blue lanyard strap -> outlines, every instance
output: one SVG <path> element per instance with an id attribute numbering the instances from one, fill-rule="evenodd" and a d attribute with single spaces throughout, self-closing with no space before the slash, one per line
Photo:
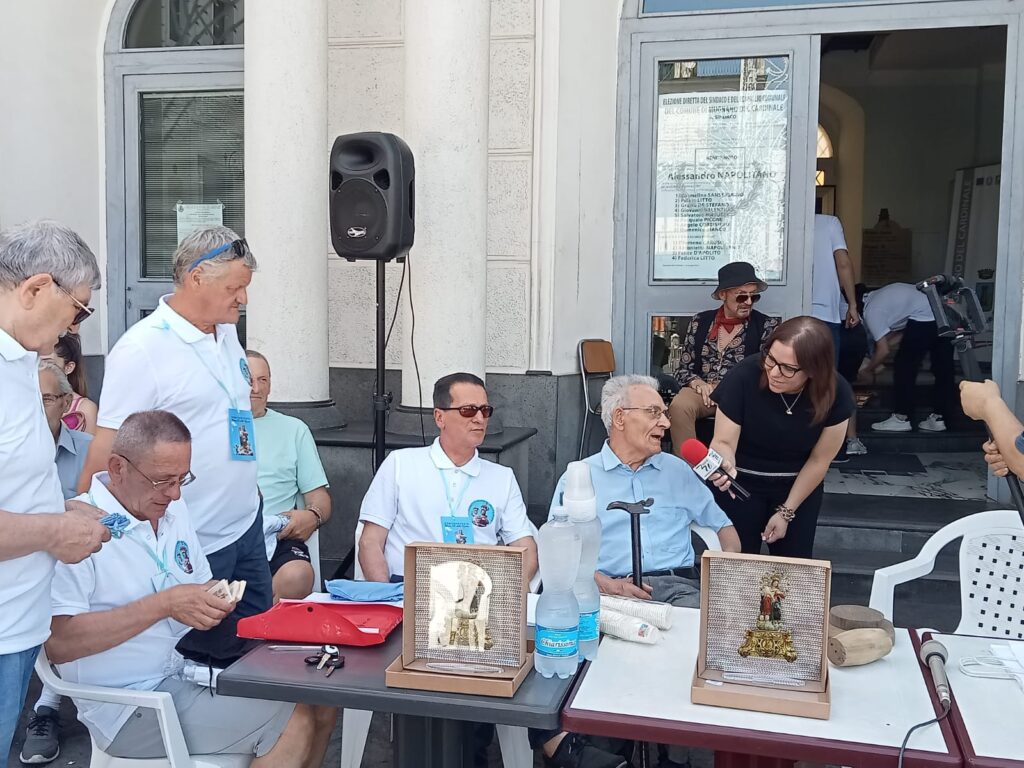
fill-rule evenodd
<path id="1" fill-rule="evenodd" d="M 155 550 L 131 535 L 127 535 L 123 538 L 132 542 L 144 550 L 158 567 L 160 573 L 170 573 L 165 561 L 157 554 Z M 135 529 L 127 533 L 131 534 Z"/>
<path id="2" fill-rule="evenodd" d="M 218 374 L 213 371 L 209 364 L 200 352 L 195 347 L 192 343 L 185 342 L 186 345 L 199 360 L 203 366 L 229 399 L 232 409 L 237 410 L 237 398 L 224 383 Z M 163 330 L 172 331 L 169 325 L 165 320 L 161 327 Z M 219 351 L 218 353 L 218 361 L 219 359 Z"/>
<path id="3" fill-rule="evenodd" d="M 457 515 L 466 492 L 473 479 L 468 475 L 457 500 L 453 504 L 444 472 L 443 468 L 438 468 L 438 472 L 443 485 L 450 513 L 453 516 Z"/>

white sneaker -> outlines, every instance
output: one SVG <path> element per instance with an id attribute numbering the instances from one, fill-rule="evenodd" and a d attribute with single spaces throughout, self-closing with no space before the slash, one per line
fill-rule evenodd
<path id="1" fill-rule="evenodd" d="M 852 437 L 847 439 L 847 454 L 853 456 L 866 455 L 867 451 L 866 447 L 860 439 L 856 437 Z"/>
<path id="2" fill-rule="evenodd" d="M 931 413 L 926 420 L 923 421 L 918 424 L 919 429 L 932 432 L 942 432 L 947 430 L 943 417 L 939 414 Z"/>
<path id="3" fill-rule="evenodd" d="M 907 417 L 899 414 L 893 413 L 889 418 L 883 421 L 872 424 L 872 429 L 876 431 L 889 432 L 905 432 L 912 431 L 912 426 Z"/>

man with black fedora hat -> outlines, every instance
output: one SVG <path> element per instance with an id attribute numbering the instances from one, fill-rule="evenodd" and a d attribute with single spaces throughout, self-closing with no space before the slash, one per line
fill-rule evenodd
<path id="1" fill-rule="evenodd" d="M 681 388 L 670 405 L 671 432 L 674 453 L 678 453 L 683 442 L 695 436 L 695 424 L 698 419 L 714 415 L 716 406 L 709 398 L 718 383 L 732 367 L 748 356 L 759 353 L 764 343 L 779 324 L 779 319 L 767 316 L 753 308 L 768 285 L 758 277 L 752 264 L 740 261 L 724 265 L 718 271 L 718 285 L 711 297 L 722 302 L 719 307 L 698 313 L 691 319 L 682 347 L 680 364 L 674 375 Z"/>

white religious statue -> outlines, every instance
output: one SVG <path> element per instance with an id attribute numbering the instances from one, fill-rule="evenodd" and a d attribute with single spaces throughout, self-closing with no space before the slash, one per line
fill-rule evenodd
<path id="1" fill-rule="evenodd" d="M 492 580 L 485 570 L 478 565 L 463 561 L 454 561 L 431 567 L 430 586 L 430 618 L 428 636 L 428 648 L 463 648 L 482 651 L 489 647 L 486 630 L 489 616 L 489 604 L 492 591 Z"/>

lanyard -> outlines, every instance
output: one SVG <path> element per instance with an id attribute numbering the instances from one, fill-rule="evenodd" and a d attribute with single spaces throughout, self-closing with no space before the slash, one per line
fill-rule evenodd
<path id="1" fill-rule="evenodd" d="M 171 574 L 164 559 L 157 554 L 155 549 L 150 547 L 146 544 L 132 536 L 130 531 L 124 538 L 131 541 L 144 550 L 158 567 L 160 574 Z"/>
<path id="2" fill-rule="evenodd" d="M 456 516 L 468 488 L 472 481 L 472 477 L 467 475 L 467 479 L 463 486 L 458 498 L 453 504 L 443 469 L 438 468 L 438 472 L 443 485 L 450 513 L 452 516 Z"/>
<path id="3" fill-rule="evenodd" d="M 219 374 L 215 373 L 201 353 L 195 348 L 194 344 L 188 342 L 184 342 L 185 344 L 199 360 L 203 366 L 229 399 L 232 409 L 237 410 L 237 397 L 225 386 Z M 161 328 L 164 330 L 171 331 L 169 324 L 165 320 Z M 219 352 L 218 350 L 218 361 L 221 362 Z M 215 347 L 217 343 L 215 339 Z"/>

